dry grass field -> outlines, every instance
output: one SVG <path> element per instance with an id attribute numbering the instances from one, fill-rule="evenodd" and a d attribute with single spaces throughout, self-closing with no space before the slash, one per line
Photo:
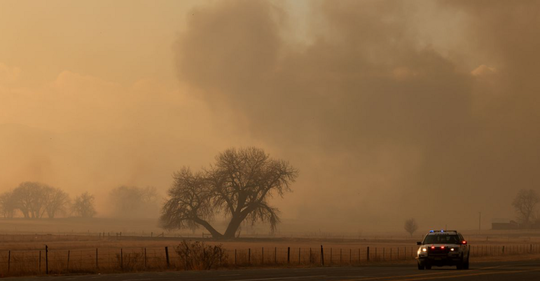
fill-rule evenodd
<path id="1" fill-rule="evenodd" d="M 205 269 L 203 268 L 261 266 L 321 266 L 324 261 L 325 266 L 353 265 L 358 266 L 377 263 L 413 263 L 416 249 L 416 241 L 421 239 L 421 234 L 414 238 L 403 234 L 367 235 L 356 237 L 339 236 L 333 237 L 274 237 L 248 236 L 232 241 L 215 241 L 201 234 L 187 233 L 164 233 L 147 221 L 123 222 L 112 220 L 78 221 L 60 220 L 50 221 L 0 220 L 0 228 L 4 231 L 0 235 L 0 276 L 47 274 L 81 273 L 131 271 Z M 533 231 L 490 231 L 478 232 L 463 232 L 470 244 L 473 258 L 480 259 L 498 259 L 519 258 L 540 253 L 540 234 Z M 183 255 L 175 249 L 184 241 L 202 241 L 208 248 L 192 256 Z M 223 250 L 223 255 L 215 256 L 215 250 L 215 246 Z M 324 258 L 320 255 L 322 245 Z"/>

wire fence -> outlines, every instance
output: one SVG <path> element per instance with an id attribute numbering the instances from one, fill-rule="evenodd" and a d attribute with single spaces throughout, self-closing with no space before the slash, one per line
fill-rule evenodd
<path id="1" fill-rule="evenodd" d="M 177 270 L 184 270 L 194 268 L 187 266 L 189 257 L 181 254 L 176 247 L 126 248 L 104 248 L 57 250 L 46 247 L 41 250 L 22 250 L 0 251 L 0 276 L 9 276 L 76 273 L 113 272 Z M 223 249 L 223 253 L 211 268 L 259 266 L 293 266 L 297 265 L 328 266 L 351 266 L 380 262 L 390 262 L 415 260 L 417 247 L 404 246 L 398 247 L 384 247 L 338 248 L 334 247 L 326 248 L 322 246 L 314 248 L 286 247 L 269 247 L 238 249 Z M 469 245 L 471 257 L 477 257 L 533 254 L 540 253 L 540 244 L 518 244 L 514 245 Z"/>

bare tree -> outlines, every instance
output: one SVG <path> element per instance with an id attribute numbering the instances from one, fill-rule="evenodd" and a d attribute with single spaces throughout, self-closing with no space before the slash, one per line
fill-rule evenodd
<path id="1" fill-rule="evenodd" d="M 92 218 L 96 213 L 96 211 L 94 205 L 94 196 L 89 194 L 90 193 L 86 192 L 75 198 L 74 202 L 72 206 L 72 210 L 74 215 L 79 217 L 88 218 Z"/>
<path id="2" fill-rule="evenodd" d="M 109 195 L 109 200 L 112 204 L 115 212 L 117 216 L 124 217 L 140 218 L 141 217 L 157 217 L 159 214 L 159 204 L 158 200 L 159 198 L 156 189 L 153 187 L 140 188 L 135 186 L 121 186 L 112 190 Z"/>
<path id="3" fill-rule="evenodd" d="M 518 218 L 522 223 L 526 225 L 530 225 L 534 219 L 534 212 L 536 205 L 540 202 L 540 198 L 535 190 L 529 189 L 528 190 L 522 189 L 518 193 L 512 204 L 518 214 Z"/>
<path id="4" fill-rule="evenodd" d="M 418 225 L 415 219 L 413 218 L 406 220 L 404 225 L 404 229 L 412 236 L 417 229 L 418 229 Z"/>
<path id="5" fill-rule="evenodd" d="M 13 191 L 8 191 L 1 194 L 0 195 L 0 211 L 1 211 L 4 218 L 13 218 L 16 208 L 17 210 L 15 199 L 14 201 L 13 195 Z"/>
<path id="6" fill-rule="evenodd" d="M 41 218 L 45 211 L 45 205 L 46 205 L 44 193 L 47 186 L 43 184 L 36 182 L 22 182 L 18 187 L 14 189 L 12 197 L 15 203 L 17 208 L 22 212 L 25 218 Z"/>
<path id="7" fill-rule="evenodd" d="M 282 196 L 286 191 L 290 191 L 290 186 L 299 173 L 286 161 L 273 159 L 261 149 L 251 147 L 243 149 L 229 149 L 217 156 L 215 164 L 208 169 L 197 173 L 192 173 L 189 168 L 185 168 L 175 174 L 173 187 L 169 191 L 170 198 L 162 208 L 161 224 L 165 229 L 205 227 L 214 238 L 223 238 L 230 239 L 234 237 L 242 222 L 247 219 L 253 224 L 259 221 L 269 222 L 273 230 L 279 221 L 278 210 L 268 204 L 268 199 L 275 194 Z M 223 235 L 210 224 L 211 220 L 218 212 L 231 219 Z"/>
<path id="8" fill-rule="evenodd" d="M 66 213 L 69 205 L 70 201 L 69 195 L 65 192 L 58 188 L 49 187 L 45 187 L 43 193 L 45 204 L 45 211 L 49 218 L 53 218 L 59 213 Z"/>

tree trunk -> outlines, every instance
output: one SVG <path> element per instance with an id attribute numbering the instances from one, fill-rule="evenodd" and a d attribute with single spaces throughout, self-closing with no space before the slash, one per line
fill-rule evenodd
<path id="1" fill-rule="evenodd" d="M 242 217 L 241 215 L 233 215 L 225 232 L 223 236 L 223 238 L 228 239 L 233 239 L 235 238 L 235 234 L 240 226 L 245 217 L 246 216 Z"/>
<path id="2" fill-rule="evenodd" d="M 200 219 L 194 219 L 195 222 L 201 225 L 207 229 L 209 231 L 213 238 L 218 239 L 224 238 L 222 237 L 225 235 L 223 235 L 213 228 L 207 221 Z"/>

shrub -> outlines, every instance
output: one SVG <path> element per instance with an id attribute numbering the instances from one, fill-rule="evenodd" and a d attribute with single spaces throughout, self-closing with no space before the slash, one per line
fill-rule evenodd
<path id="1" fill-rule="evenodd" d="M 227 259 L 227 255 L 221 245 L 213 246 L 206 245 L 199 241 L 189 241 L 183 240 L 175 249 L 176 253 L 178 254 L 180 259 L 184 264 L 185 270 L 193 270 L 202 269 L 207 270 L 219 267 L 223 261 Z"/>

